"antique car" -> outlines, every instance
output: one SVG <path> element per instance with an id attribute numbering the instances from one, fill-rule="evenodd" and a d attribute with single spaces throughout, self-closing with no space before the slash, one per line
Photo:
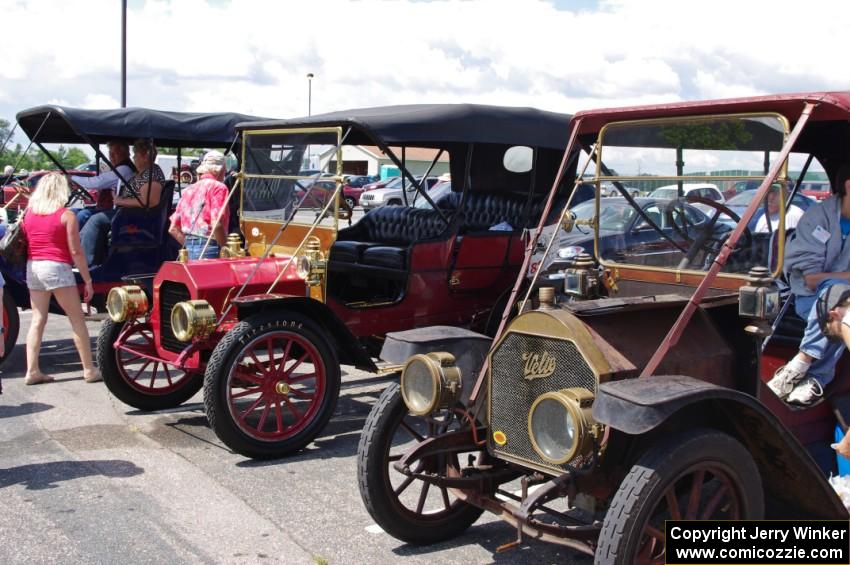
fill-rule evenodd
<path id="1" fill-rule="evenodd" d="M 570 116 L 531 109 L 452 104 L 380 107 L 239 126 L 243 142 L 240 221 L 245 243 L 234 236 L 224 259 L 166 263 L 157 273 L 150 298 L 131 285 L 110 294 L 110 320 L 102 328 L 98 348 L 99 365 L 110 390 L 125 403 L 148 411 L 182 404 L 203 386 L 206 415 L 219 438 L 234 451 L 255 458 L 279 457 L 305 446 L 320 432 L 333 413 L 339 391 L 342 363 L 378 372 L 374 359 L 385 333 L 436 323 L 479 328 L 482 332 L 495 323 L 489 315 L 515 278 L 525 250 L 524 230 L 538 221 L 541 203 L 558 170 Z M 406 147 L 426 148 L 435 154 L 431 167 L 447 153 L 456 183 L 436 203 L 420 186 L 418 197 L 429 205 L 384 207 L 366 213 L 349 227 L 339 229 L 343 162 L 342 145 L 378 145 L 398 165 L 410 184 L 416 184 L 406 165 Z M 306 178 L 298 174 L 303 163 L 321 153 L 325 169 L 333 165 L 336 190 L 316 192 L 318 203 L 311 191 L 319 174 Z M 512 229 L 489 229 L 510 222 Z"/>
<path id="2" fill-rule="evenodd" d="M 227 150 L 232 147 L 235 139 L 235 125 L 253 118 L 242 114 L 226 113 L 207 114 L 170 112 L 140 108 L 108 110 L 93 110 L 47 105 L 24 110 L 17 115 L 18 125 L 49 158 L 54 159 L 45 144 L 87 144 L 94 150 L 98 164 L 109 162 L 98 146 L 112 139 L 148 138 L 164 148 L 209 148 Z M 155 272 L 163 261 L 175 258 L 179 247 L 167 234 L 173 192 L 181 190 L 172 182 L 165 182 L 160 203 L 152 209 L 122 209 L 115 215 L 104 255 L 96 258 L 96 264 L 89 267 L 95 294 L 90 304 L 97 310 L 106 311 L 105 300 L 110 289 L 124 284 L 124 278 Z M 10 353 L 20 330 L 16 306 L 30 308 L 29 294 L 26 283 L 25 267 L 13 267 L 0 260 L 0 273 L 5 279 L 4 305 L 6 356 Z M 69 205 L 94 203 L 98 197 L 76 186 Z M 17 196 L 9 198 L 5 205 L 13 207 L 26 196 L 22 187 Z M 76 272 L 78 284 L 82 290 L 82 280 Z M 56 167 L 65 172 L 60 163 L 54 160 Z"/>
<path id="3" fill-rule="evenodd" d="M 836 469 L 836 456 L 829 446 L 839 424 L 846 422 L 850 373 L 843 363 L 820 401 L 808 407 L 785 404 L 764 383 L 797 351 L 802 325 L 773 281 L 781 273 L 785 234 L 782 221 L 766 240 L 749 231 L 749 222 L 776 181 L 787 203 L 799 189 L 799 182 L 788 193 L 783 181 L 813 170 L 832 177 L 850 153 L 850 92 L 783 95 L 581 112 L 573 118 L 568 153 L 577 145 L 589 151 L 595 181 L 629 185 L 640 173 L 681 186 L 686 181 L 736 181 L 734 162 L 762 171 L 757 194 L 717 246 L 709 226 L 727 214 L 718 202 L 708 223 L 682 228 L 678 263 L 663 267 L 629 263 L 627 256 L 597 252 L 598 262 L 583 253 L 565 271 L 560 288 L 517 279 L 512 293 L 522 300 L 507 302 L 495 338 L 447 328 L 422 328 L 388 334 L 380 357 L 388 363 L 405 363 L 399 383 L 387 387 L 368 417 L 358 448 L 358 483 L 365 506 L 377 524 L 397 539 L 414 544 L 437 543 L 463 533 L 486 509 L 517 529 L 498 550 L 507 551 L 530 539 L 555 543 L 595 556 L 595 563 L 665 563 L 665 519 L 848 519 L 848 511 L 826 479 Z M 564 230 L 591 229 L 599 240 L 599 197 L 594 218 L 577 220 L 564 208 Z M 644 219 L 663 237 L 661 226 L 647 215 Z M 681 204 L 698 200 L 678 193 Z"/>

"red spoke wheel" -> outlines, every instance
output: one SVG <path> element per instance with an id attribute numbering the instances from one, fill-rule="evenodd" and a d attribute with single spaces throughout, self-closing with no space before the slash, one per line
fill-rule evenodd
<path id="1" fill-rule="evenodd" d="M 664 564 L 666 553 L 664 520 L 722 520 L 761 519 L 764 513 L 764 497 L 759 471 L 751 455 L 736 439 L 722 432 L 698 428 L 652 446 L 631 469 L 614 496 L 604 521 L 594 563 Z"/>
<path id="2" fill-rule="evenodd" d="M 445 424 L 410 415 L 403 401 L 399 385 L 394 383 L 386 389 L 370 413 L 363 430 L 358 448 L 358 484 L 365 506 L 376 523 L 389 534 L 403 541 L 414 544 L 434 543 L 456 537 L 470 527 L 482 513 L 482 509 L 468 504 L 453 496 L 451 490 L 400 474 L 393 466 L 407 451 L 427 437 L 459 429 L 462 424 L 452 416 Z M 481 453 L 470 453 L 422 460 L 416 463 L 413 470 L 449 476 L 458 476 L 461 472 L 461 461 L 467 462 L 470 455 L 475 459 Z"/>
<path id="3" fill-rule="evenodd" d="M 181 405 L 199 391 L 203 382 L 200 373 L 188 373 L 146 356 L 157 356 L 153 331 L 149 322 L 126 322 L 118 323 L 107 319 L 103 324 L 97 342 L 97 362 L 106 385 L 112 394 L 128 405 L 145 411 L 171 408 Z M 131 351 L 115 346 L 116 341 L 128 323 L 133 324 L 124 336 L 120 345 L 128 347 Z"/>
<path id="4" fill-rule="evenodd" d="M 20 326 L 19 313 L 13 297 L 10 291 L 6 290 L 3 293 L 3 324 L 4 332 L 3 336 L 4 344 L 4 352 L 0 359 L 0 364 L 9 356 L 16 343 L 19 333 Z"/>
<path id="5" fill-rule="evenodd" d="M 278 458 L 303 448 L 321 432 L 333 413 L 339 393 L 340 379 L 339 364 L 333 349 L 318 327 L 307 319 L 291 313 L 253 316 L 235 326 L 216 347 L 206 369 L 204 388 L 204 399 L 207 416 L 218 437 L 229 447 L 240 454 L 259 459 Z"/>

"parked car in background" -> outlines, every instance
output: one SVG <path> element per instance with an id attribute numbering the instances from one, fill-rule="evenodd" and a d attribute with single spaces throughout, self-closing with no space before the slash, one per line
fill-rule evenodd
<path id="1" fill-rule="evenodd" d="M 683 186 L 683 196 L 695 196 L 722 203 L 726 201 L 723 195 L 715 184 L 707 183 L 685 183 Z M 660 187 L 651 192 L 649 196 L 656 199 L 673 199 L 679 197 L 678 185 L 674 184 Z"/>
<path id="2" fill-rule="evenodd" d="M 748 190 L 737 195 L 726 202 L 725 205 L 733 212 L 739 216 L 744 212 L 756 194 L 756 190 Z M 798 193 L 793 198 L 791 205 L 797 207 L 803 212 L 816 203 L 815 199 L 805 195 Z M 748 225 L 749 229 L 754 231 L 759 221 L 764 214 L 764 207 L 760 206 Z M 788 228 L 795 227 L 789 225 L 786 219 L 786 224 Z"/>
<path id="3" fill-rule="evenodd" d="M 345 184 L 351 187 L 356 188 L 362 188 L 366 185 L 375 182 L 379 180 L 379 178 L 374 176 L 366 175 L 345 175 Z"/>
<path id="4" fill-rule="evenodd" d="M 302 206 L 313 208 L 323 208 L 334 191 L 336 187 L 335 182 L 330 180 L 321 180 L 313 182 L 305 180 L 301 180 L 295 189 L 297 198 L 302 198 L 308 187 L 313 187 Z M 348 185 L 343 185 L 343 199 L 349 208 L 355 208 L 363 191 L 362 188 L 356 188 Z"/>
<path id="5" fill-rule="evenodd" d="M 612 182 L 602 182 L 600 186 L 600 195 L 603 197 L 617 197 L 622 195 Z M 640 190 L 634 187 L 624 186 L 624 187 L 628 194 L 634 198 L 640 196 L 641 194 Z"/>
<path id="6" fill-rule="evenodd" d="M 686 226 L 690 231 L 699 230 L 701 226 L 705 226 L 713 214 L 707 214 L 694 205 L 668 207 L 673 200 L 638 197 L 634 201 L 662 232 L 652 226 L 622 197 L 612 198 L 601 200 L 598 220 L 598 251 L 602 257 L 618 256 L 635 264 L 659 267 L 673 267 L 681 260 L 681 254 L 675 243 L 685 246 L 683 235 Z M 583 252 L 594 256 L 594 234 L 592 229 L 576 227 L 572 232 L 562 235 L 557 259 L 549 268 L 549 272 L 564 270 L 567 261 Z M 595 215 L 595 201 L 590 200 L 571 208 L 576 220 L 589 220 Z M 711 228 L 718 237 L 731 231 L 731 227 L 719 221 Z M 681 230 L 674 229 L 674 222 Z"/>
<path id="7" fill-rule="evenodd" d="M 370 210 L 383 205 L 404 205 L 404 199 L 403 192 L 407 193 L 408 204 L 412 204 L 417 192 L 409 180 L 399 177 L 380 189 L 369 190 L 360 196 L 360 205 L 366 210 Z M 436 184 L 441 181 L 437 177 L 427 177 L 425 180 L 425 187 L 428 191 Z M 422 182 L 422 177 L 416 177 L 416 182 Z"/>
<path id="8" fill-rule="evenodd" d="M 380 188 L 384 188 L 387 184 L 401 177 L 397 176 L 392 176 L 385 179 L 381 180 L 380 179 L 370 183 L 364 185 L 364 191 L 368 191 Z"/>
<path id="9" fill-rule="evenodd" d="M 831 186 L 829 181 L 805 181 L 801 183 L 800 192 L 804 195 L 815 199 L 816 200 L 823 200 L 831 195 Z"/>

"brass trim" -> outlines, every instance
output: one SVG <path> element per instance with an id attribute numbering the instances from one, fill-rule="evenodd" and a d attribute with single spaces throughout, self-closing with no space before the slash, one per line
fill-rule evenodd
<path id="1" fill-rule="evenodd" d="M 436 361 L 427 355 L 423 354 L 415 354 L 406 361 L 402 370 L 400 381 L 400 387 L 404 403 L 411 414 L 418 416 L 423 416 L 431 413 L 436 407 L 439 401 L 439 380 L 440 382 L 439 368 Z M 430 401 L 424 409 L 415 409 L 412 407 L 408 397 L 405 385 L 405 376 L 410 366 L 417 362 L 424 364 L 431 378 L 432 394 Z"/>
<path id="2" fill-rule="evenodd" d="M 148 301 L 147 296 L 143 289 L 137 285 L 126 285 L 118 287 L 113 287 L 107 295 L 106 305 L 109 316 L 114 322 L 119 323 L 123 322 L 129 319 L 133 319 L 145 314 L 148 310 Z M 115 304 L 114 299 L 120 300 L 117 310 L 114 308 Z"/>

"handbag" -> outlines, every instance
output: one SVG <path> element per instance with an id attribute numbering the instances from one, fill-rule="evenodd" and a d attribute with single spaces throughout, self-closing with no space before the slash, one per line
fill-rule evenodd
<path id="1" fill-rule="evenodd" d="M 28 257 L 28 241 L 23 226 L 23 221 L 26 211 L 25 211 L 15 224 L 8 227 L 0 242 L 0 255 L 10 266 L 21 266 L 25 265 Z"/>

